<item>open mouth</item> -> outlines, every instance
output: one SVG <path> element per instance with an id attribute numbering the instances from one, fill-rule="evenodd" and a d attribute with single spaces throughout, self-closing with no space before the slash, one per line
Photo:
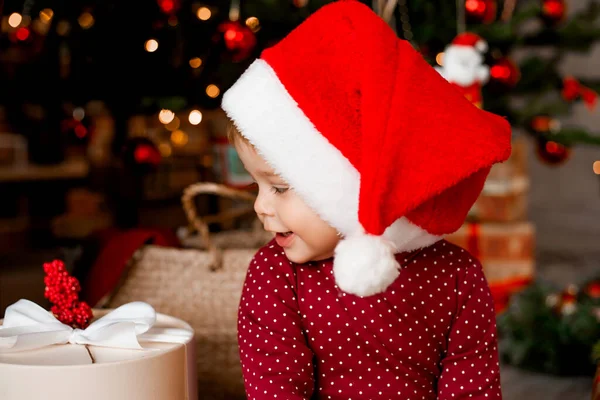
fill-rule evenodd
<path id="1" fill-rule="evenodd" d="M 287 232 L 277 232 L 276 235 L 275 239 L 278 245 L 282 247 L 286 247 L 290 246 L 295 236 L 294 232 L 289 231 Z"/>

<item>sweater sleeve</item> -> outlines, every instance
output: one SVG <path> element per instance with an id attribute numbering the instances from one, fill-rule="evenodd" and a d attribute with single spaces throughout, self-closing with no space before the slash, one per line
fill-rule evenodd
<path id="1" fill-rule="evenodd" d="M 483 399 L 501 399 L 499 362 L 495 311 L 491 294 L 480 263 L 474 260 L 473 264 L 461 269 L 458 274 L 456 291 L 457 297 L 457 309 L 448 339 L 447 353 L 442 361 L 442 372 L 438 384 L 438 399 L 442 400 Z"/>
<path id="2" fill-rule="evenodd" d="M 313 353 L 308 347 L 302 331 L 301 318 L 295 288 L 294 270 L 288 261 L 278 248 L 270 244 L 259 251 L 251 262 L 245 281 L 238 314 L 238 340 L 246 393 L 249 400 L 258 399 L 309 399 L 312 395 L 314 387 L 313 362 Z"/>

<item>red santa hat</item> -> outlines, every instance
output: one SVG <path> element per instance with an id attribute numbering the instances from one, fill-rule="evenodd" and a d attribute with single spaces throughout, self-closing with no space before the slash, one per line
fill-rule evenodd
<path id="1" fill-rule="evenodd" d="M 478 51 L 482 53 L 486 51 L 488 47 L 487 43 L 483 38 L 476 34 L 468 32 L 458 34 L 451 43 L 451 45 L 460 46 L 473 47 Z"/>
<path id="2" fill-rule="evenodd" d="M 335 251 L 334 274 L 338 287 L 348 293 L 364 296 L 384 291 L 400 274 L 394 253 L 418 249 L 432 244 L 459 228 L 480 192 L 492 164 L 506 160 L 510 154 L 511 132 L 509 124 L 502 118 L 477 108 L 437 73 L 408 42 L 398 38 L 388 25 L 366 6 L 356 1 L 339 1 L 321 8 L 276 45 L 264 51 L 224 95 L 222 107 L 242 134 L 265 160 L 321 218 L 344 235 Z"/>

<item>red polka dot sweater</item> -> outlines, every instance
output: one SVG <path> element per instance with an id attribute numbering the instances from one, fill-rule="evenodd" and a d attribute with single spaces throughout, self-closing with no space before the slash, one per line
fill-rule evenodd
<path id="1" fill-rule="evenodd" d="M 401 266 L 400 276 L 384 293 L 363 298 L 341 292 L 335 284 L 332 272 L 332 259 L 300 265 L 290 262 L 275 242 L 269 243 L 257 253 L 249 267 L 240 304 L 238 320 L 239 344 L 246 390 L 249 399 L 454 399 L 501 399 L 494 306 L 491 295 L 479 262 L 466 251 L 445 241 L 441 241 L 425 249 L 397 255 Z"/>

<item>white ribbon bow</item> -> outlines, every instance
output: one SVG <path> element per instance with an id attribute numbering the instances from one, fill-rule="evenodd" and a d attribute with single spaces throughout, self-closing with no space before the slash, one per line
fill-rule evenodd
<path id="1" fill-rule="evenodd" d="M 75 329 L 58 321 L 51 313 L 29 300 L 21 299 L 6 309 L 4 321 L 0 328 L 0 353 L 14 352 L 35 349 L 47 346 L 66 343 L 130 349 L 143 349 L 138 340 L 185 343 L 190 339 L 193 333 L 182 329 L 155 329 L 144 336 L 156 322 L 156 313 L 153 307 L 143 302 L 132 302 L 119 307 L 89 325 L 85 330 Z"/>

